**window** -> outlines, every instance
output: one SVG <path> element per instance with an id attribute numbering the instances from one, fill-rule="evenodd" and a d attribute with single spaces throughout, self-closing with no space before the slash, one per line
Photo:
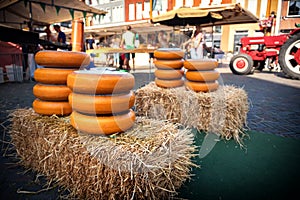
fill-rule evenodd
<path id="1" fill-rule="evenodd" d="M 185 0 L 185 6 L 188 7 L 193 7 L 193 0 Z"/>
<path id="2" fill-rule="evenodd" d="M 129 4 L 129 20 L 135 20 L 135 4 Z"/>
<path id="3" fill-rule="evenodd" d="M 167 11 L 168 7 L 168 0 L 161 0 L 161 9 L 162 13 Z"/>
<path id="4" fill-rule="evenodd" d="M 175 3 L 175 8 L 179 8 L 183 6 L 183 0 L 176 0 Z"/>
<path id="5" fill-rule="evenodd" d="M 252 11 L 252 15 L 253 13 L 256 17 L 257 9 L 257 0 L 248 0 L 248 9 L 251 13 Z"/>
<path id="6" fill-rule="evenodd" d="M 104 16 L 102 20 L 100 18 L 101 22 L 102 23 L 107 23 L 111 22 L 111 8 L 109 7 L 104 10 L 107 12 Z"/>
<path id="7" fill-rule="evenodd" d="M 236 3 L 239 3 L 241 7 L 245 7 L 245 0 L 237 0 Z"/>
<path id="8" fill-rule="evenodd" d="M 112 22 L 119 22 L 123 20 L 123 10 L 122 12 L 123 7 L 121 6 L 116 6 L 112 8 Z"/>
<path id="9" fill-rule="evenodd" d="M 100 24 L 102 22 L 103 18 L 102 16 L 97 15 L 94 17 L 92 17 L 92 24 L 95 25 Z"/>
<path id="10" fill-rule="evenodd" d="M 268 16 L 266 16 L 267 6 L 267 1 L 261 1 L 260 11 L 260 15 L 259 18 L 262 19 L 266 17 Z"/>
<path id="11" fill-rule="evenodd" d="M 143 10 L 142 9 L 142 3 L 136 3 L 136 19 L 138 20 L 142 19 Z"/>
<path id="12" fill-rule="evenodd" d="M 213 0 L 211 4 L 212 5 L 221 5 L 222 1 L 223 0 Z"/>
<path id="13" fill-rule="evenodd" d="M 210 2 L 210 0 L 202 0 L 200 6 L 200 7 L 204 7 L 209 6 Z"/>
<path id="14" fill-rule="evenodd" d="M 143 18 L 150 18 L 150 2 L 144 2 L 144 5 Z"/>
<path id="15" fill-rule="evenodd" d="M 234 35 L 234 53 L 238 53 L 240 49 L 240 45 L 239 45 L 240 43 L 240 39 L 243 37 L 248 36 L 248 31 L 246 30 L 237 30 Z"/>
<path id="16" fill-rule="evenodd" d="M 288 6 L 288 16 L 300 16 L 300 1 L 298 0 L 290 0 Z"/>

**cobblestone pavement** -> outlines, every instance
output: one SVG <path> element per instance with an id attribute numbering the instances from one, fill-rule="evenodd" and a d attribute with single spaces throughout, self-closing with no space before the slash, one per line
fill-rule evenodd
<path id="1" fill-rule="evenodd" d="M 247 119 L 248 127 L 252 130 L 284 136 L 300 138 L 300 80 L 294 80 L 285 78 L 282 73 L 277 73 L 265 71 L 245 76 L 233 75 L 229 69 L 225 68 L 220 70 L 224 84 L 229 84 L 244 88 L 244 89 L 248 94 L 250 105 L 250 110 L 248 113 Z"/>
<path id="2" fill-rule="evenodd" d="M 217 69 L 221 72 L 221 83 L 228 85 L 232 85 L 244 88 L 247 93 L 251 105 L 247 121 L 249 129 L 256 131 L 284 136 L 300 138 L 300 81 L 285 78 L 281 73 L 277 73 L 265 71 L 251 75 L 243 76 L 233 75 L 227 67 Z M 25 173 L 25 169 L 16 165 L 16 158 L 7 155 L 12 152 L 6 150 L 7 143 L 0 143 L 2 150 L 0 160 L 0 199 L 58 199 L 58 193 L 57 188 L 45 191 L 40 191 L 43 187 L 45 182 L 43 178 L 36 178 L 36 174 L 30 171 Z M 5 127 L 10 123 L 7 120 L 9 111 L 18 108 L 30 107 L 34 97 L 32 94 L 32 88 L 35 82 L 24 82 L 22 83 L 8 83 L 0 84 L 0 132 L 2 140 L 6 140 L 9 138 L 5 134 L 7 131 Z M 137 70 L 134 74 L 136 81 L 135 89 L 136 89 L 154 80 L 153 73 L 149 74 L 149 70 Z M 39 191 L 33 194 L 27 193 L 30 191 Z"/>

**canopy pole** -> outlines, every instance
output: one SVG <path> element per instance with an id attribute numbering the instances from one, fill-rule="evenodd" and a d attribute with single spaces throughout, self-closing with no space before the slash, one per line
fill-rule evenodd
<path id="1" fill-rule="evenodd" d="M 33 26 L 32 28 L 33 23 L 31 22 L 33 22 L 32 13 L 32 5 L 30 0 L 29 3 L 29 24 L 28 25 L 29 31 L 33 31 Z"/>
<path id="2" fill-rule="evenodd" d="M 150 14 L 149 12 L 150 16 L 150 22 L 152 19 L 152 14 L 153 10 L 152 5 L 153 7 L 153 2 L 152 1 L 154 0 L 150 0 Z"/>
<path id="3" fill-rule="evenodd" d="M 71 37 L 72 45 L 72 51 L 79 52 L 84 51 L 84 43 L 83 39 L 84 31 L 84 24 L 82 20 L 73 20 L 72 23 L 72 33 Z"/>
<path id="4" fill-rule="evenodd" d="M 212 45 L 211 52 L 211 56 L 213 59 L 212 55 L 213 57 L 214 47 L 214 24 L 213 22 L 212 31 L 212 37 L 211 35 L 212 41 Z"/>

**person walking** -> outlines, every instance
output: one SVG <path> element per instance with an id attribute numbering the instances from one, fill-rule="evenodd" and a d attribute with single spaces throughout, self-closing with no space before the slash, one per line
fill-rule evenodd
<path id="1" fill-rule="evenodd" d="M 123 48 L 127 50 L 134 49 L 135 47 L 135 35 L 131 30 L 131 26 L 128 25 L 126 28 L 126 30 L 122 35 L 122 39 L 120 45 Z M 129 70 L 131 69 L 129 63 L 130 57 L 130 53 L 125 53 L 125 58 L 124 63 L 126 67 L 127 70 Z M 133 58 L 134 60 L 134 57 Z"/>

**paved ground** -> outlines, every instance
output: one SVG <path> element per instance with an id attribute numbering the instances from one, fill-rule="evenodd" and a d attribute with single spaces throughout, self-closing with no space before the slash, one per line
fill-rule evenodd
<path id="1" fill-rule="evenodd" d="M 248 94 L 251 105 L 247 120 L 249 129 L 270 134 L 280 135 L 286 137 L 292 137 L 300 139 L 300 81 L 285 78 L 281 73 L 277 73 L 265 71 L 251 75 L 243 76 L 233 75 L 227 67 L 217 69 L 221 72 L 223 84 L 230 85 L 234 85 L 238 87 L 243 87 Z M 58 197 L 56 188 L 45 192 L 43 191 L 33 194 L 27 194 L 28 191 L 37 191 L 43 188 L 43 178 L 36 178 L 33 172 L 28 172 L 24 173 L 25 169 L 16 165 L 16 159 L 8 156 L 11 152 L 6 150 L 7 145 L 4 141 L 1 145 L 2 150 L 0 160 L 0 199 L 57 199 Z M 5 127 L 9 124 L 7 121 L 7 116 L 10 110 L 17 108 L 31 107 L 31 104 L 34 98 L 32 94 L 32 88 L 35 82 L 14 83 L 8 83 L 0 84 L 0 124 L 1 122 L 0 132 L 2 140 L 7 140 L 7 131 Z M 154 79 L 153 73 L 149 74 L 149 68 L 139 68 L 133 73 L 136 79 L 135 89 L 141 87 Z M 155 71 L 151 68 L 151 72 Z"/>

